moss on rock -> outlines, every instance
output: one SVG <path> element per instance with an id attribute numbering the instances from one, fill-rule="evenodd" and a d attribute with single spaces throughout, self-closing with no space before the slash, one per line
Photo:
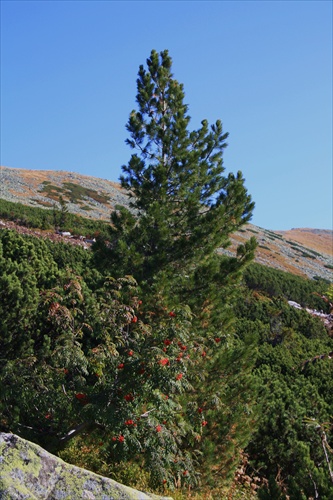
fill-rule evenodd
<path id="1" fill-rule="evenodd" d="M 4 500 L 39 500 L 44 499 L 53 500 L 163 500 L 172 499 L 141 492 L 94 473 L 66 463 L 59 458 L 49 453 L 39 446 L 16 435 L 7 433 L 0 433 L 0 498 Z"/>

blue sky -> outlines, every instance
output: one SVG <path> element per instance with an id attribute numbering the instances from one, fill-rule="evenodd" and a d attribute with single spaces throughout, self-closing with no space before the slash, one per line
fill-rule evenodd
<path id="1" fill-rule="evenodd" d="M 152 49 L 159 51 L 168 49 L 173 61 L 173 74 L 183 85 L 191 119 L 189 129 L 196 129 L 203 118 L 212 123 L 221 118 L 225 130 L 230 134 L 224 160 L 226 172 L 242 170 L 249 192 L 256 203 L 252 222 L 267 229 L 279 230 L 295 227 L 332 229 L 332 1 L 301 1 L 113 1 L 29 1 L 1 0 L 1 166 L 30 169 L 64 170 L 118 181 L 122 165 L 128 162 L 132 151 L 125 144 L 127 133 L 125 127 L 130 111 L 135 108 L 136 81 L 139 65 L 144 64 Z"/>

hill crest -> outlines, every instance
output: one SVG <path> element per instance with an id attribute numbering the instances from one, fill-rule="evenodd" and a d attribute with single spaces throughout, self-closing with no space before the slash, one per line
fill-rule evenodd
<path id="1" fill-rule="evenodd" d="M 68 211 L 87 218 L 102 220 L 109 220 L 111 211 L 118 205 L 129 206 L 129 197 L 119 184 L 108 180 L 66 171 L 36 170 L 17 169 L 1 166 L 0 171 L 0 198 L 9 201 L 40 208 L 51 209 L 54 205 L 58 206 L 60 197 L 65 201 Z M 273 231 L 261 228 L 252 224 L 248 224 L 232 235 L 230 248 L 221 252 L 234 256 L 237 245 L 255 235 L 258 242 L 258 248 L 256 252 L 256 261 L 262 264 L 298 275 L 312 278 L 317 277 L 332 281 L 333 275 L 333 231 L 307 228 L 298 228 L 285 231 Z"/>

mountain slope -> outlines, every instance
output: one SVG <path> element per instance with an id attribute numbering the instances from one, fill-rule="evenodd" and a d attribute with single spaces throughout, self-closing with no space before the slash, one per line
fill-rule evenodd
<path id="1" fill-rule="evenodd" d="M 117 183 L 107 180 L 64 171 L 38 171 L 0 167 L 0 198 L 10 201 L 41 208 L 51 208 L 55 205 L 59 205 L 60 196 L 65 202 L 70 212 L 89 218 L 108 220 L 111 212 L 117 204 L 129 206 L 129 199 L 125 191 Z M 248 223 L 244 228 L 232 235 L 230 249 L 220 251 L 229 255 L 234 255 L 237 245 L 255 235 L 258 242 L 258 248 L 256 254 L 256 261 L 262 264 L 298 275 L 312 278 L 317 277 L 332 281 L 333 275 L 332 271 L 333 243 L 333 231 L 329 230 L 309 229 L 293 229 L 289 231 L 270 231 Z"/>
<path id="2" fill-rule="evenodd" d="M 332 230 L 317 229 L 303 228 L 294 228 L 287 231 L 277 231 L 277 233 L 282 235 L 285 239 L 292 240 L 320 253 L 326 253 L 333 256 L 333 245 Z"/>

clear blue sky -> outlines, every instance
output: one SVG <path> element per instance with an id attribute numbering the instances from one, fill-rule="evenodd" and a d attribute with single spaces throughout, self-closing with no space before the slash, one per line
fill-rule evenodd
<path id="1" fill-rule="evenodd" d="M 132 151 L 124 143 L 127 136 L 125 127 L 130 111 L 135 108 L 136 81 L 139 65 L 144 64 L 152 49 L 159 51 L 168 49 L 173 61 L 173 74 L 184 86 L 191 121 L 189 129 L 196 129 L 204 118 L 212 123 L 219 119 L 230 134 L 224 160 L 226 172 L 241 170 L 246 179 L 246 185 L 256 204 L 252 222 L 267 229 L 288 229 L 293 227 L 332 228 L 332 1 L 250 1 L 57 1 L 1 0 L 1 166 L 30 169 L 67 170 L 118 182 L 122 165 L 128 162 Z"/>

